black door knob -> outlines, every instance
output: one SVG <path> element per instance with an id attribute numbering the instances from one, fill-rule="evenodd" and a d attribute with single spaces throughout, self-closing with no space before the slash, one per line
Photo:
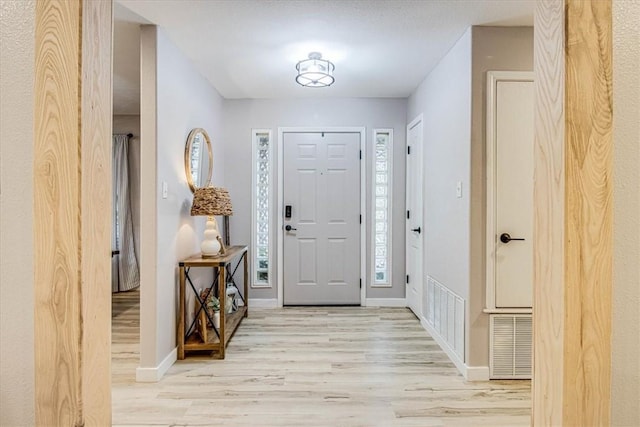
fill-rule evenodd
<path id="1" fill-rule="evenodd" d="M 285 228 L 286 231 L 290 231 L 294 230 L 293 231 L 297 230 L 297 228 L 295 228 L 290 225 L 286 225 Z"/>
<path id="2" fill-rule="evenodd" d="M 419 235 L 421 232 L 421 227 L 418 227 L 410 230 L 413 232 L 417 232 Z"/>
<path id="3" fill-rule="evenodd" d="M 508 243 L 513 240 L 519 241 L 523 241 L 526 239 L 522 238 L 513 238 L 507 233 L 502 233 L 500 236 L 500 241 L 503 243 Z"/>

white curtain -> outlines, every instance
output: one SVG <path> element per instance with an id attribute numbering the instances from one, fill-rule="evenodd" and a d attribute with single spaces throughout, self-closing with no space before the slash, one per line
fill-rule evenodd
<path id="1" fill-rule="evenodd" d="M 139 286 L 139 271 L 137 255 L 135 250 L 133 226 L 130 198 L 128 159 L 129 137 L 125 135 L 113 135 L 113 159 L 112 163 L 113 171 L 112 178 L 113 198 L 112 252 L 112 292 L 119 292 L 131 290 Z"/>

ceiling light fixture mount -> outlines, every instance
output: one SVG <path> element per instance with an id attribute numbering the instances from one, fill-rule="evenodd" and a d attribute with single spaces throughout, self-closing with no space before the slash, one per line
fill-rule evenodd
<path id="1" fill-rule="evenodd" d="M 327 87 L 334 83 L 333 72 L 335 68 L 334 64 L 326 59 L 322 59 L 321 53 L 317 52 L 310 52 L 307 59 L 299 61 L 296 65 L 296 69 L 299 73 L 296 77 L 296 82 L 305 87 Z"/>

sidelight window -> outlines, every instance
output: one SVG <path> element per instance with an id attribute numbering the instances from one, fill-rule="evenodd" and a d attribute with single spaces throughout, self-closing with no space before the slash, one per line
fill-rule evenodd
<path id="1" fill-rule="evenodd" d="M 271 287 L 272 273 L 272 251 L 271 247 L 272 239 L 272 192 L 273 184 L 272 180 L 273 154 L 271 135 L 271 130 L 253 130 L 252 135 L 253 163 L 252 186 L 253 190 L 252 201 L 252 248 L 253 278 L 251 286 L 255 288 L 264 287 Z"/>
<path id="2" fill-rule="evenodd" d="M 373 167 L 373 228 L 372 232 L 373 238 L 373 274 L 372 287 L 391 287 L 391 230 L 392 192 L 392 129 L 376 129 L 373 136 L 374 140 Z"/>

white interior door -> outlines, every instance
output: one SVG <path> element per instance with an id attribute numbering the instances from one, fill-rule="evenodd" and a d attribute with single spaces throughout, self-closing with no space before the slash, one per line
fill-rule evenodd
<path id="1" fill-rule="evenodd" d="M 423 210 L 423 198 L 422 147 L 423 129 L 422 118 L 420 117 L 407 126 L 407 152 L 406 175 L 406 204 L 407 208 L 406 231 L 406 268 L 407 278 L 406 293 L 407 305 L 420 319 L 422 312 L 422 274 L 423 252 L 423 235 L 424 231 L 422 226 Z"/>
<path id="2" fill-rule="evenodd" d="M 501 73 L 502 78 L 494 79 L 493 90 L 494 111 L 489 116 L 495 117 L 493 137 L 493 226 L 493 234 L 489 237 L 492 246 L 494 269 L 495 308 L 532 308 L 533 262 L 533 126 L 534 117 L 533 80 L 529 73 L 513 73 L 514 80 L 509 80 L 509 73 Z"/>
<path id="3" fill-rule="evenodd" d="M 283 301 L 285 305 L 323 305 L 360 304 L 360 133 L 311 132 L 307 133 L 283 133 L 284 213 L 284 290 Z"/>

